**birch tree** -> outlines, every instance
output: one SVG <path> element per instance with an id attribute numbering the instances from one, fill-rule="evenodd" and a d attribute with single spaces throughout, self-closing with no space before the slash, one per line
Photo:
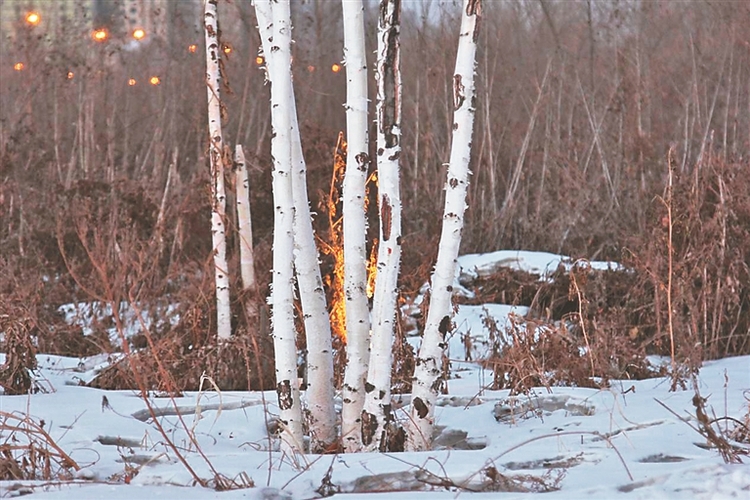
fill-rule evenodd
<path id="1" fill-rule="evenodd" d="M 401 211 L 399 175 L 401 102 L 400 48 L 400 0 L 381 0 L 378 26 L 377 93 L 377 157 L 379 193 L 378 200 L 380 219 L 377 267 L 377 278 L 373 300 L 371 349 L 366 388 L 366 398 L 362 415 L 362 440 L 366 449 L 386 451 L 388 427 L 391 420 L 391 369 L 393 358 L 394 320 L 396 312 L 397 288 L 401 250 Z"/>
<path id="2" fill-rule="evenodd" d="M 236 145 L 235 150 L 235 161 L 236 206 L 238 218 L 238 229 L 240 244 L 240 269 L 243 288 L 246 293 L 245 306 L 248 323 L 253 324 L 258 321 L 258 312 L 256 292 L 256 278 L 255 278 L 251 215 L 249 195 L 249 181 L 244 152 L 241 145 Z"/>
<path id="3" fill-rule="evenodd" d="M 445 187 L 446 192 L 442 228 L 436 265 L 431 280 L 431 298 L 421 346 L 417 357 L 412 392 L 412 405 L 407 442 L 408 449 L 413 451 L 424 450 L 430 447 L 432 438 L 435 408 L 439 387 L 438 379 L 441 375 L 442 358 L 446 345 L 446 337 L 452 326 L 452 293 L 466 205 L 466 196 L 470 172 L 469 167 L 475 108 L 475 94 L 474 77 L 477 41 L 481 11 L 481 0 L 463 0 L 461 26 L 453 82 L 454 116 L 450 159 Z"/>
<path id="4" fill-rule="evenodd" d="M 349 453 L 361 450 L 361 416 L 365 395 L 364 389 L 368 363 L 370 323 L 366 287 L 366 223 L 364 207 L 366 184 L 370 159 L 368 153 L 368 131 L 367 70 L 364 29 L 364 8 L 362 0 L 342 0 L 344 32 L 344 58 L 347 80 L 347 99 L 346 106 L 348 153 L 343 188 L 343 230 L 344 252 L 346 331 L 347 343 L 346 347 L 347 361 L 342 392 L 343 399 L 342 414 L 342 438 L 344 450 Z"/>
<path id="5" fill-rule="evenodd" d="M 290 455 L 303 450 L 302 416 L 297 371 L 297 353 L 293 303 L 294 209 L 292 182 L 292 126 L 291 35 L 290 6 L 288 0 L 278 0 L 272 6 L 272 37 L 269 50 L 266 54 L 271 84 L 272 136 L 271 144 L 273 161 L 272 181 L 274 204 L 273 269 L 272 292 L 272 325 L 276 370 L 277 391 L 281 428 L 281 451 Z"/>
<path id="6" fill-rule="evenodd" d="M 215 282 L 217 317 L 217 331 L 219 340 L 228 339 L 231 335 L 231 317 L 228 270 L 226 255 L 225 219 L 226 203 L 224 180 L 225 161 L 221 119 L 222 107 L 220 96 L 221 75 L 220 70 L 220 62 L 221 52 L 218 40 L 217 0 L 207 0 L 205 4 L 204 23 L 207 68 L 206 73 L 209 136 L 210 144 L 209 149 L 211 184 L 211 210 L 212 242 L 214 253 Z"/>
<path id="7" fill-rule="evenodd" d="M 292 178 L 292 189 L 294 204 L 294 264 L 299 288 L 308 347 L 307 363 L 308 381 L 306 394 L 310 419 L 311 452 L 321 452 L 332 449 L 337 439 L 334 401 L 333 366 L 331 331 L 312 224 L 307 191 L 306 166 L 303 154 L 292 83 L 290 97 L 290 127 Z M 256 0 L 255 5 L 264 55 L 272 52 L 273 27 L 272 4 L 267 0 Z M 275 72 L 269 71 L 268 76 L 272 86 Z"/>

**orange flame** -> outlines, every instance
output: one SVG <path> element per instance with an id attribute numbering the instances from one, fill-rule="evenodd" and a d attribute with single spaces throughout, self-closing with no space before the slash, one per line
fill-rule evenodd
<path id="1" fill-rule="evenodd" d="M 344 264 L 342 219 L 337 210 L 341 194 L 339 189 L 345 170 L 347 145 L 343 138 L 343 133 L 339 133 L 337 144 L 334 153 L 333 175 L 326 203 L 329 223 L 329 241 L 323 248 L 323 252 L 333 258 L 333 268 L 331 272 L 325 279 L 330 291 L 329 317 L 332 333 L 346 344 L 346 318 L 344 284 Z"/>

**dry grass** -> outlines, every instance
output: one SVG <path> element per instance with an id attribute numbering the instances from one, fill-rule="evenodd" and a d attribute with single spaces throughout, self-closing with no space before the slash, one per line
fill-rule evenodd
<path id="1" fill-rule="evenodd" d="M 45 424 L 44 420 L 36 422 L 28 415 L 0 411 L 0 480 L 6 481 L 19 480 L 44 480 L 67 481 L 73 479 L 75 475 L 81 468 L 56 442 L 44 428 Z"/>

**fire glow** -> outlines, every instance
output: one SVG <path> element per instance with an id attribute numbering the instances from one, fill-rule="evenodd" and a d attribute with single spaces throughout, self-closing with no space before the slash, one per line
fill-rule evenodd
<path id="1" fill-rule="evenodd" d="M 324 281 L 330 293 L 329 310 L 329 316 L 332 333 L 346 345 L 346 318 L 344 284 L 344 267 L 342 218 L 338 212 L 341 192 L 340 187 L 346 167 L 346 143 L 343 138 L 343 133 L 339 133 L 338 139 L 334 154 L 333 172 L 326 204 L 329 226 L 329 232 L 327 241 L 321 241 L 323 244 L 321 249 L 323 253 L 332 257 L 333 261 L 332 270 L 324 277 Z"/>

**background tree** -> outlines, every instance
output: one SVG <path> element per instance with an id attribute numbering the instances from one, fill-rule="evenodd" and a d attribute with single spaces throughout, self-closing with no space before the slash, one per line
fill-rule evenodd
<path id="1" fill-rule="evenodd" d="M 231 311 L 230 307 L 229 270 L 226 255 L 225 219 L 226 215 L 226 198 L 224 182 L 225 164 L 227 160 L 222 133 L 221 73 L 220 62 L 222 53 L 218 38 L 217 0 L 206 0 L 205 5 L 204 21 L 206 53 L 206 80 L 208 104 L 209 148 L 211 179 L 211 227 L 214 252 L 215 285 L 217 317 L 217 329 L 219 339 L 228 339 L 231 335 Z"/>

